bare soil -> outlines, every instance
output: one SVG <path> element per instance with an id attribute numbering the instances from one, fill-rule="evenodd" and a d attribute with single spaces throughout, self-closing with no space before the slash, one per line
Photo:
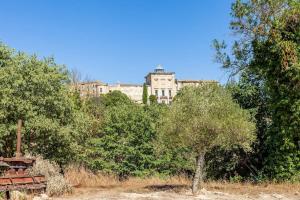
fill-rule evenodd
<path id="1" fill-rule="evenodd" d="M 156 177 L 141 178 L 131 177 L 125 181 L 121 181 L 116 177 L 103 174 L 95 174 L 83 168 L 72 167 L 64 174 L 69 183 L 77 187 L 72 194 L 62 197 L 53 198 L 53 200 L 97 200 L 101 199 L 106 200 L 185 200 L 252 200 L 300 200 L 300 183 L 262 183 L 258 184 L 248 183 L 234 183 L 223 181 L 211 181 L 204 183 L 203 188 L 198 195 L 192 195 L 191 190 L 191 180 L 186 177 L 176 176 L 163 179 Z"/>
<path id="2" fill-rule="evenodd" d="M 72 194 L 64 197 L 51 198 L 54 200 L 97 200 L 101 199 L 106 200 L 169 200 L 255 200 L 253 199 L 262 200 L 300 200 L 300 195 L 299 191 L 295 191 L 295 187 L 290 191 L 281 191 L 264 192 L 258 189 L 256 194 L 253 188 L 249 188 L 249 192 L 244 192 L 247 190 L 237 190 L 236 192 L 233 190 L 227 192 L 215 190 L 211 190 L 202 189 L 198 195 L 192 195 L 190 189 L 183 185 L 154 185 L 152 186 L 148 186 L 142 189 L 131 189 L 119 187 L 111 188 L 76 188 Z"/>

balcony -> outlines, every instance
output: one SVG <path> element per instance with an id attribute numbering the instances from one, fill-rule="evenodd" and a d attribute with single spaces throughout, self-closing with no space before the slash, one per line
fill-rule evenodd
<path id="1" fill-rule="evenodd" d="M 172 100 L 174 98 L 171 96 L 160 96 L 159 99 L 167 99 Z"/>
<path id="2" fill-rule="evenodd" d="M 160 99 L 168 99 L 168 96 L 160 96 Z"/>

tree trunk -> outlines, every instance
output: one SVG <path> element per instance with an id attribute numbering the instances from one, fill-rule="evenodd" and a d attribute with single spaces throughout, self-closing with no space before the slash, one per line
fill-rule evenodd
<path id="1" fill-rule="evenodd" d="M 194 194 L 196 194 L 200 186 L 201 188 L 203 181 L 203 170 L 205 159 L 204 160 L 205 154 L 206 153 L 200 153 L 196 158 L 196 169 L 195 174 L 193 179 L 192 192 Z"/>

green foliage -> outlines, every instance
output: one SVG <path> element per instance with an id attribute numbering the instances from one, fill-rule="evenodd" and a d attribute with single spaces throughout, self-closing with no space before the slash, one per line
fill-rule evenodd
<path id="1" fill-rule="evenodd" d="M 177 96 L 167 113 L 163 115 L 163 120 L 161 125 L 162 139 L 166 145 L 175 145 L 180 148 L 186 148 L 191 150 L 190 152 L 191 156 L 196 158 L 195 176 L 194 176 L 192 189 L 193 193 L 197 193 L 199 182 L 201 186 L 204 172 L 205 155 L 216 147 L 220 147 L 226 149 L 230 149 L 235 145 L 239 145 L 239 147 L 246 150 L 250 150 L 250 144 L 254 141 L 255 137 L 253 133 L 255 129 L 254 124 L 250 120 L 250 116 L 248 112 L 240 108 L 240 106 L 232 100 L 231 94 L 217 84 L 205 84 L 198 87 L 184 87 Z"/>
<path id="2" fill-rule="evenodd" d="M 148 89 L 146 83 L 144 83 L 143 86 L 143 97 L 142 95 L 143 99 L 143 104 L 145 104 L 145 106 L 148 102 Z"/>
<path id="3" fill-rule="evenodd" d="M 150 104 L 156 104 L 157 102 L 157 96 L 153 95 L 150 95 L 149 98 Z"/>
<path id="4" fill-rule="evenodd" d="M 232 19 L 231 28 L 242 37 L 233 44 L 232 58 L 222 51 L 225 47 L 224 43 L 215 42 L 215 46 L 217 50 L 217 61 L 221 62 L 225 68 L 230 69 L 234 74 L 246 71 L 256 76 L 258 81 L 264 85 L 263 91 L 266 97 L 263 104 L 268 106 L 265 108 L 270 117 L 269 122 L 262 140 L 265 146 L 266 154 L 263 161 L 265 175 L 272 179 L 280 180 L 294 180 L 299 179 L 300 165 L 300 150 L 299 146 L 300 136 L 300 121 L 299 117 L 300 107 L 300 92 L 299 88 L 300 76 L 300 63 L 299 59 L 300 53 L 300 2 L 296 0 L 254 1 L 243 1 L 238 0 L 233 4 L 232 11 L 233 21 Z M 257 121 L 258 127 L 266 122 L 262 118 Z"/>
<path id="5" fill-rule="evenodd" d="M 231 150 L 225 150 L 220 148 L 216 148 L 212 151 L 208 153 L 209 161 L 207 168 L 208 177 L 212 179 L 219 179 L 224 178 L 228 179 L 233 176 L 238 175 L 242 176 L 245 179 L 257 181 L 260 175 L 260 170 L 262 169 L 264 158 L 266 154 L 266 146 L 265 141 L 267 128 L 270 123 L 270 114 L 267 108 L 267 98 L 264 84 L 253 74 L 248 71 L 243 71 L 238 83 L 232 82 L 228 83 L 226 87 L 231 93 L 234 100 L 244 109 L 250 110 L 251 117 L 256 123 L 256 134 L 257 140 L 252 145 L 252 152 L 246 152 L 237 147 Z"/>
<path id="6" fill-rule="evenodd" d="M 102 133 L 100 133 L 98 137 L 93 139 L 91 142 L 97 155 L 96 163 L 92 163 L 92 168 L 100 170 L 109 171 L 116 173 L 122 178 L 125 178 L 130 175 L 140 176 L 152 173 L 153 165 L 153 161 L 155 160 L 152 140 L 156 138 L 155 132 L 155 128 L 151 121 L 150 116 L 145 112 L 141 106 L 137 105 L 119 105 L 117 106 L 108 107 Z"/>
<path id="7" fill-rule="evenodd" d="M 71 163 L 82 164 L 94 170 L 100 170 L 117 174 L 121 179 L 131 176 L 144 176 L 156 174 L 163 175 L 169 175 L 182 174 L 191 175 L 194 169 L 194 149 L 188 146 L 180 146 L 164 145 L 165 141 L 158 138 L 158 130 L 161 125 L 161 119 L 170 112 L 170 106 L 157 104 L 156 96 L 149 97 L 151 104 L 139 105 L 134 103 L 124 94 L 118 91 L 113 91 L 99 97 L 90 97 L 82 99 L 77 91 L 72 91 L 69 87 L 71 76 L 63 67 L 56 64 L 52 58 L 41 60 L 34 56 L 29 56 L 23 53 L 17 53 L 2 44 L 0 50 L 0 93 L 1 97 L 0 106 L 0 153 L 4 156 L 13 156 L 16 138 L 16 123 L 18 119 L 22 119 L 24 123 L 23 132 L 23 152 L 34 154 L 39 154 L 46 158 L 64 165 Z M 185 93 L 179 95 L 182 99 Z M 193 103 L 202 99 L 195 99 Z"/>
<path id="8" fill-rule="evenodd" d="M 155 172 L 161 175 L 165 176 L 174 175 L 178 175 L 180 174 L 189 176 L 193 173 L 194 167 L 194 160 L 191 156 L 191 149 L 184 147 L 178 147 L 167 145 L 166 146 L 165 141 L 161 140 L 161 137 L 156 137 L 153 142 L 154 144 L 154 155 L 156 159 L 154 161 Z M 152 122 L 155 125 L 156 135 L 158 135 L 158 130 L 160 127 L 161 119 L 164 114 L 169 111 L 169 107 L 165 104 L 159 104 L 155 103 L 145 107 L 145 112 L 149 115 Z"/>
<path id="9" fill-rule="evenodd" d="M 154 173 L 162 175 L 188 174 L 193 169 L 187 149 L 172 149 L 162 146 L 157 139 L 157 128 L 161 114 L 169 108 L 165 105 L 156 104 L 143 106 L 129 103 L 131 104 L 122 104 L 105 106 L 102 111 L 104 116 L 103 121 L 96 134 L 86 140 L 85 150 L 81 158 L 82 164 L 86 165 L 91 169 L 96 171 L 99 170 L 110 173 L 115 173 L 122 179 L 131 176 L 148 176 Z M 108 98 L 104 95 L 97 100 L 87 101 L 91 103 L 102 102 L 101 98 Z M 102 107 L 100 104 L 95 107 Z"/>
<path id="10" fill-rule="evenodd" d="M 123 102 L 126 104 L 127 100 L 129 102 L 131 101 L 122 95 L 124 94 L 112 92 L 106 95 L 103 95 L 99 97 L 91 97 L 85 100 L 83 110 L 91 116 L 99 120 L 103 120 L 104 116 L 104 111 L 106 107 L 111 105 L 112 104 L 122 104 Z M 123 97 L 126 100 L 124 101 L 123 101 Z"/>
<path id="11" fill-rule="evenodd" d="M 72 162 L 86 165 L 93 169 L 116 173 L 122 178 L 129 176 L 144 176 L 156 173 L 167 175 L 183 173 L 189 175 L 194 170 L 191 147 L 163 147 L 157 137 L 157 127 L 162 114 L 169 111 L 168 106 L 156 104 L 156 97 L 152 98 L 151 105 L 142 106 L 135 104 L 124 94 L 118 91 L 114 91 L 96 98 L 81 99 L 77 91 L 70 91 L 68 86 L 69 80 L 67 71 L 62 67 L 56 64 L 53 59 L 40 60 L 33 56 L 29 56 L 22 53 L 16 53 L 2 44 L 0 50 L 0 81 L 0 93 L 1 97 L 0 106 L 0 151 L 3 156 L 14 156 L 16 123 L 18 119 L 24 120 L 23 137 L 23 151 L 33 154 L 39 154 L 48 159 L 54 160 L 62 165 Z"/>
<path id="12" fill-rule="evenodd" d="M 207 178 L 213 180 L 223 180 L 221 179 L 229 180 L 232 178 L 230 177 L 238 176 L 245 177 L 244 173 L 248 173 L 249 169 L 248 162 L 248 157 L 247 152 L 235 145 L 232 149 L 228 150 L 218 147 L 213 148 L 211 151 L 206 154 L 206 158 L 207 162 L 205 169 Z"/>
<path id="13" fill-rule="evenodd" d="M 268 156 L 265 162 L 266 165 L 265 170 L 271 178 L 275 178 L 279 180 L 284 180 L 293 179 L 299 176 L 300 170 L 300 150 L 299 146 L 300 136 L 300 89 L 298 86 L 300 82 L 300 38 L 297 37 L 293 31 L 286 33 L 286 31 L 290 31 L 290 26 L 295 26 L 296 31 L 300 31 L 300 9 L 296 16 L 289 16 L 292 18 L 297 16 L 298 20 L 294 21 L 294 19 L 287 18 L 287 24 L 281 25 L 280 30 L 275 31 L 281 36 L 270 36 L 270 38 L 264 42 L 258 42 L 253 45 L 254 56 L 252 65 L 251 66 L 264 80 L 270 97 L 269 101 L 272 119 L 266 142 L 268 149 Z M 267 66 L 267 68 L 263 70 L 260 66 Z M 261 59 L 263 55 L 264 59 Z"/>
<path id="14" fill-rule="evenodd" d="M 200 87 L 189 87 L 183 88 L 167 113 L 165 113 L 162 125 L 162 130 L 171 142 L 168 142 L 171 144 L 176 143 L 182 146 L 190 147 L 196 153 L 207 152 L 216 146 L 221 146 L 225 148 L 229 148 L 233 145 L 238 144 L 245 149 L 249 149 L 251 143 L 254 139 L 253 130 L 254 132 L 254 127 L 253 123 L 249 122 L 250 116 L 246 111 L 241 109 L 239 105 L 233 102 L 230 93 L 221 87 L 215 84 L 206 84 Z"/>
<path id="15" fill-rule="evenodd" d="M 22 119 L 24 123 L 23 133 L 23 151 L 40 154 L 47 158 L 53 159 L 62 164 L 72 159 L 74 152 L 70 144 L 72 139 L 71 133 L 72 127 L 72 120 L 74 115 L 73 108 L 73 103 L 68 96 L 69 92 L 66 83 L 68 79 L 66 71 L 63 67 L 56 64 L 52 58 L 40 60 L 35 56 L 29 56 L 23 53 L 17 53 L 0 43 L 0 95 L 1 99 L 0 104 L 0 153 L 4 156 L 13 156 L 15 151 L 16 131 L 16 124 L 18 119 Z"/>
<path id="16" fill-rule="evenodd" d="M 101 100 L 103 105 L 106 107 L 122 105 L 126 105 L 133 104 L 133 103 L 129 97 L 125 94 L 119 91 L 113 91 L 106 94 L 101 96 L 103 97 L 98 100 Z"/>

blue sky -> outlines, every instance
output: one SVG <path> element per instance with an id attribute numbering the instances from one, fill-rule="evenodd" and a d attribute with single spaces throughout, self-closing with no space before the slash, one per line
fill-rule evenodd
<path id="1" fill-rule="evenodd" d="M 230 40 L 230 32 L 229 28 L 231 0 L 91 0 L 10 0 L 1 2 L 0 13 L 1 24 L 0 33 L 0 40 L 11 47 L 31 54 L 36 53 L 41 57 L 54 56 L 58 64 L 64 64 L 69 68 L 77 68 L 83 75 L 83 79 L 87 76 L 91 79 L 95 79 L 111 83 L 119 82 L 128 83 L 142 83 L 146 74 L 153 69 L 155 65 L 162 64 L 166 70 L 176 72 L 177 79 L 212 79 L 225 82 L 227 77 L 220 65 L 213 62 L 214 51 L 211 45 L 214 38 Z"/>

